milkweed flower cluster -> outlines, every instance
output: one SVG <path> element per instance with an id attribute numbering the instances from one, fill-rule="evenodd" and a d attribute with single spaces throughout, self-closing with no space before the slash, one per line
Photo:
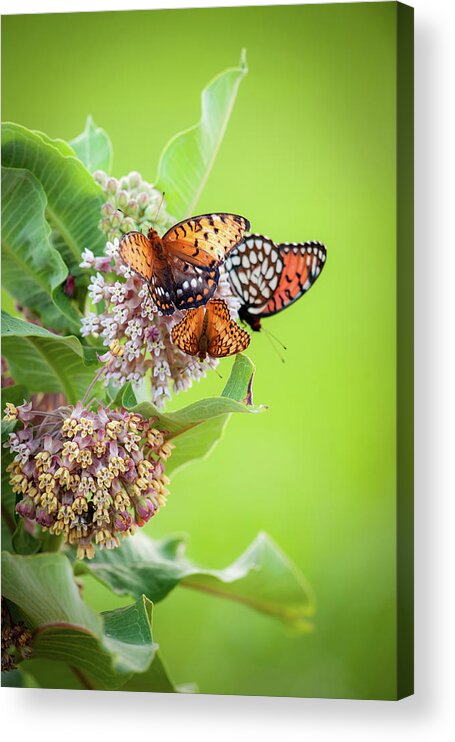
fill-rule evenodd
<path id="1" fill-rule="evenodd" d="M 95 412 L 81 404 L 59 408 L 51 413 L 33 410 L 30 402 L 17 407 L 8 403 L 4 419 L 8 421 L 19 420 L 20 428 L 11 434 L 4 445 L 15 456 L 7 468 L 13 492 L 22 496 L 15 509 L 18 514 L 56 535 L 63 535 L 64 541 L 77 546 L 77 558 L 93 558 L 96 545 L 110 549 L 118 546 L 121 537 L 132 535 L 138 527 L 142 527 L 165 504 L 169 480 L 165 474 L 165 462 L 171 453 L 173 445 L 165 440 L 164 434 L 141 416 L 123 409 L 115 411 L 100 404 Z"/>
<path id="2" fill-rule="evenodd" d="M 92 304 L 102 308 L 102 312 L 90 311 L 82 320 L 81 335 L 100 337 L 106 347 L 118 342 L 124 351 L 107 360 L 105 381 L 119 387 L 125 383 L 139 384 L 149 371 L 153 402 L 161 409 L 171 397 L 171 389 L 175 393 L 189 388 L 193 382 L 205 376 L 208 369 L 216 366 L 218 361 L 210 358 L 201 363 L 184 353 L 173 344 L 170 335 L 173 326 L 182 319 L 184 313 L 177 311 L 171 316 L 163 316 L 154 305 L 144 282 L 123 264 L 119 256 L 119 241 L 125 232 L 133 230 L 146 231 L 152 224 L 161 234 L 175 221 L 167 214 L 161 193 L 135 172 L 117 181 L 98 170 L 94 177 L 103 188 L 107 200 L 103 206 L 100 227 L 108 239 L 103 257 L 97 257 L 88 249 L 83 252 L 81 267 L 94 270 L 88 291 Z M 233 316 L 237 316 L 240 301 L 233 296 L 226 274 L 222 273 L 215 296 L 226 301 Z"/>

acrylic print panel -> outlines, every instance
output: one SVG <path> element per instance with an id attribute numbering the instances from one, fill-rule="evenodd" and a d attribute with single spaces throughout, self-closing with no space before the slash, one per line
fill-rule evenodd
<path id="1" fill-rule="evenodd" d="M 14 16 L 2 18 L 2 106 L 3 443 L 2 679 L 7 686 L 374 699 L 396 699 L 412 692 L 412 10 L 398 3 L 368 3 Z"/>

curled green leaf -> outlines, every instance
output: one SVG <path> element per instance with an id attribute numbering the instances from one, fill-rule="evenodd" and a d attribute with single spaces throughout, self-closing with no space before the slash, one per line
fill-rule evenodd
<path id="1" fill-rule="evenodd" d="M 109 174 L 112 168 L 113 155 L 112 144 L 105 130 L 95 125 L 93 118 L 89 115 L 87 118 L 85 128 L 83 132 L 75 138 L 70 141 L 71 146 L 77 156 L 89 171 L 92 173 L 99 169 Z"/>
<path id="2" fill-rule="evenodd" d="M 247 73 L 246 54 L 243 49 L 239 65 L 226 70 L 217 76 L 202 92 L 202 113 L 200 123 L 174 136 L 165 147 L 160 159 L 157 180 L 157 187 L 166 193 L 166 202 L 169 213 L 179 220 L 194 213 L 198 201 L 212 168 L 227 127 L 241 81 Z"/>

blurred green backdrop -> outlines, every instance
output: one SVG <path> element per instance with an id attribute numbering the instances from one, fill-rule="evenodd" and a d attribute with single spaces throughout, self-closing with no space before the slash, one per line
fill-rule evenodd
<path id="1" fill-rule="evenodd" d="M 199 120 L 201 88 L 217 73 L 237 63 L 245 46 L 250 73 L 243 81 L 222 148 L 197 210 L 241 212 L 251 220 L 252 228 L 280 241 L 319 239 L 328 245 L 328 261 L 321 278 L 305 298 L 265 324 L 288 346 L 285 365 L 279 361 L 264 334 L 253 336 L 250 353 L 256 364 L 255 401 L 268 404 L 269 412 L 257 417 L 232 419 L 224 438 L 208 460 L 195 463 L 174 476 L 168 506 L 147 528 L 156 537 L 175 531 L 190 533 L 189 556 L 210 566 L 222 567 L 239 555 L 260 529 L 265 529 L 299 565 L 315 589 L 318 605 L 313 634 L 291 637 L 280 624 L 237 605 L 179 588 L 155 610 L 155 633 L 176 682 L 195 681 L 203 692 L 218 693 L 390 698 L 396 693 L 395 456 L 395 289 L 396 3 L 19 16 L 2 18 L 3 118 L 69 140 L 83 130 L 87 113 L 110 134 L 114 147 L 114 176 L 134 169 L 153 182 L 160 152 L 171 135 Z M 176 401 L 176 406 L 221 391 L 232 361 L 222 362 L 223 382 L 215 374 Z M 91 604 L 102 610 L 121 602 L 89 579 L 85 587 Z"/>

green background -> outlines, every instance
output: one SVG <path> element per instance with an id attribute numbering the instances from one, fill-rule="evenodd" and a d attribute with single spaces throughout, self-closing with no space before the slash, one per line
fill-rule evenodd
<path id="1" fill-rule="evenodd" d="M 167 508 L 147 527 L 152 536 L 188 531 L 190 557 L 217 568 L 236 558 L 262 528 L 268 532 L 298 564 L 313 586 L 318 600 L 313 634 L 292 637 L 279 623 L 226 601 L 177 588 L 155 611 L 155 633 L 176 682 L 195 681 L 203 692 L 218 693 L 387 698 L 396 695 L 395 453 L 396 53 L 396 3 L 74 14 L 10 17 L 2 18 L 3 118 L 69 140 L 83 130 L 87 113 L 110 134 L 114 148 L 114 176 L 134 169 L 153 182 L 161 149 L 172 135 L 199 120 L 201 88 L 217 73 L 238 63 L 242 46 L 247 49 L 249 73 L 243 82 L 221 150 L 197 211 L 234 211 L 249 217 L 253 229 L 280 241 L 321 240 L 328 246 L 328 262 L 319 280 L 302 301 L 264 324 L 289 347 L 282 365 L 264 333 L 253 336 L 249 354 L 256 364 L 255 401 L 269 405 L 268 412 L 258 417 L 232 419 L 223 440 L 207 460 L 190 465 L 174 477 Z M 177 406 L 221 391 L 232 361 L 221 363 L 222 381 L 215 374 L 176 401 Z M 107 609 L 120 602 L 88 579 L 85 592 L 94 607 Z"/>

